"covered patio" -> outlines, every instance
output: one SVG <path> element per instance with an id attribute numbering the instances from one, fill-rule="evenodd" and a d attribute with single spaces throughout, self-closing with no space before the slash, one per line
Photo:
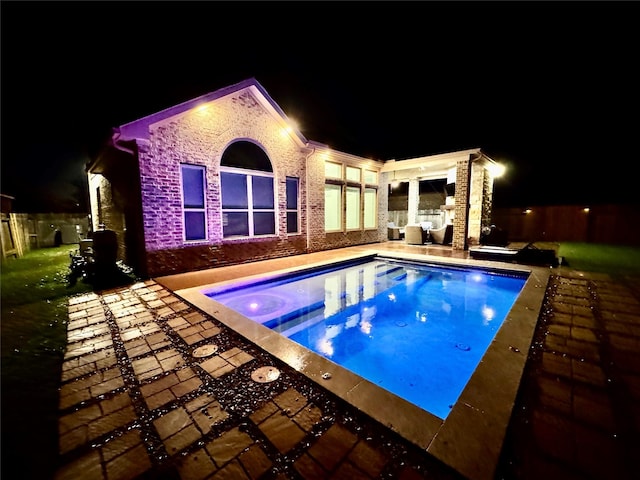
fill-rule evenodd
<path id="1" fill-rule="evenodd" d="M 469 246 L 479 244 L 482 227 L 491 223 L 493 180 L 503 172 L 500 165 L 478 148 L 399 161 L 394 160 L 386 161 L 380 173 L 386 173 L 389 185 L 388 216 L 390 229 L 390 239 L 401 240 L 411 244 L 428 244 L 428 234 L 423 242 L 407 241 L 406 226 L 421 226 L 424 231 L 439 230 L 451 224 L 453 230 L 451 240 L 444 243 L 457 250 L 466 250 Z"/>

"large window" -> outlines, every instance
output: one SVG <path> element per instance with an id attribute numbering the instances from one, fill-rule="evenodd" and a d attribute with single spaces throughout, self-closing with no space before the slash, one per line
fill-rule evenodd
<path id="1" fill-rule="evenodd" d="M 360 200 L 360 187 L 349 187 L 346 188 L 346 228 L 349 230 L 360 229 L 360 224 L 361 207 Z"/>
<path id="2" fill-rule="evenodd" d="M 185 164 L 181 164 L 183 210 L 184 236 L 186 241 L 202 240 L 206 239 L 205 190 L 205 171 L 204 167 Z"/>
<path id="3" fill-rule="evenodd" d="M 299 179 L 294 177 L 286 177 L 286 207 L 287 229 L 287 233 L 293 234 L 299 232 Z"/>
<path id="4" fill-rule="evenodd" d="M 271 163 L 263 150 L 255 144 L 245 141 L 241 141 L 230 145 L 222 156 L 220 177 L 222 197 L 223 234 L 225 238 L 238 236 L 249 237 L 275 234 L 275 208 L 274 181 Z"/>
<path id="5" fill-rule="evenodd" d="M 377 190 L 374 188 L 364 188 L 364 229 L 372 229 L 377 227 Z"/>
<path id="6" fill-rule="evenodd" d="M 330 232 L 346 230 L 352 230 L 373 229 L 377 228 L 377 172 L 353 166 L 346 166 L 333 162 L 325 162 L 325 231 Z"/>
<path id="7" fill-rule="evenodd" d="M 325 184 L 325 230 L 328 232 L 341 230 L 342 210 L 342 188 L 340 185 L 330 184 Z"/>

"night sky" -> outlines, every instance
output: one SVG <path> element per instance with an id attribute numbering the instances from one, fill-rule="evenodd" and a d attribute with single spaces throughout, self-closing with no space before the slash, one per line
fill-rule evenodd
<path id="1" fill-rule="evenodd" d="M 560 204 L 635 203 L 636 180 L 628 168 L 639 159 L 636 147 L 640 101 L 637 72 L 638 42 L 634 2 L 281 2 L 1 2 L 2 193 L 16 197 L 14 212 L 86 211 L 84 168 L 115 127 L 254 76 L 289 117 L 296 120 L 304 137 L 352 154 L 383 160 L 409 158 L 478 147 L 508 168 L 506 176 L 496 181 L 494 195 L 495 207 Z"/>

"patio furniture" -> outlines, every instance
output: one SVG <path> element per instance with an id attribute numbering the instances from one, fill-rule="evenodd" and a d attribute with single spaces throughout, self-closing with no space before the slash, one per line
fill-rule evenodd
<path id="1" fill-rule="evenodd" d="M 447 224 L 438 229 L 431 229 L 429 232 L 431 240 L 434 243 L 444 245 L 449 245 L 452 243 L 453 235 L 453 225 Z"/>
<path id="2" fill-rule="evenodd" d="M 490 260 L 532 265 L 558 266 L 559 262 L 557 256 L 556 251 L 552 249 L 543 249 L 537 248 L 532 241 L 521 248 L 512 248 L 500 246 L 490 246 L 484 245 L 469 248 L 470 258 L 481 260 Z"/>
<path id="3" fill-rule="evenodd" d="M 508 237 L 508 233 L 495 225 L 483 227 L 480 239 L 480 244 L 488 246 L 497 246 L 504 247 L 509 244 Z"/>
<path id="4" fill-rule="evenodd" d="M 426 231 L 424 231 L 421 225 L 407 225 L 405 228 L 405 241 L 407 244 L 418 245 L 422 245 L 426 240 Z"/>
<path id="5" fill-rule="evenodd" d="M 518 263 L 533 265 L 558 266 L 559 264 L 556 250 L 539 248 L 535 246 L 535 242 L 530 242 L 519 251 L 517 258 Z"/>
<path id="6" fill-rule="evenodd" d="M 490 246 L 482 245 L 477 247 L 470 247 L 469 251 L 471 258 L 479 260 L 490 260 L 516 263 L 521 249 L 510 248 L 499 246 Z"/>
<path id="7" fill-rule="evenodd" d="M 404 238 L 404 229 L 399 227 L 395 226 L 394 222 L 389 222 L 388 225 L 388 239 L 391 240 L 399 240 L 403 238 Z"/>

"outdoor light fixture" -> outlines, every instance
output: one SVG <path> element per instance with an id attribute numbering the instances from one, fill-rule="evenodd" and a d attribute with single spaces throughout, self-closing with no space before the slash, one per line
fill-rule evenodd
<path id="1" fill-rule="evenodd" d="M 503 175 L 506 169 L 504 165 L 496 163 L 491 163 L 487 168 L 493 177 L 495 178 L 499 177 Z"/>
<path id="2" fill-rule="evenodd" d="M 283 128 L 280 131 L 281 136 L 285 138 L 289 136 L 293 131 L 292 127 L 291 126 L 287 126 Z"/>
<path id="3" fill-rule="evenodd" d="M 398 187 L 400 181 L 396 180 L 396 173 L 394 170 L 394 175 L 393 179 L 391 183 L 391 188 L 393 189 Z"/>

